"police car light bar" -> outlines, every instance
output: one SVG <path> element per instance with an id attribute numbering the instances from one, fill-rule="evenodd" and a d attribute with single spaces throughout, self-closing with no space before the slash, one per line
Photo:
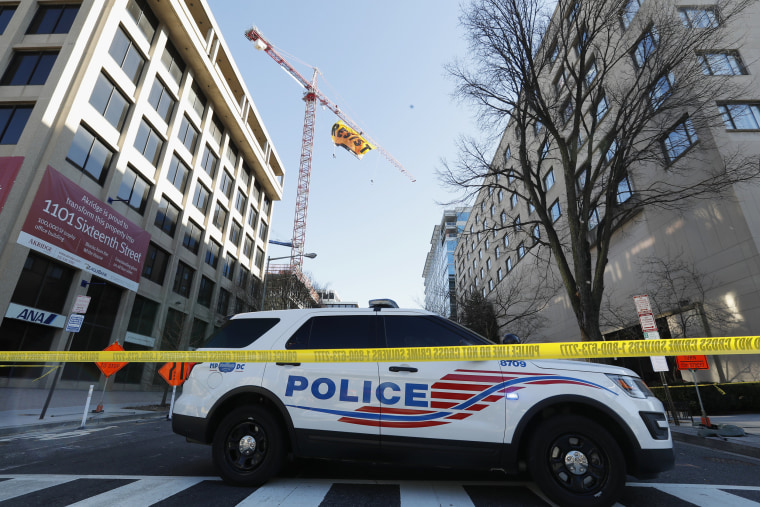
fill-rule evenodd
<path id="1" fill-rule="evenodd" d="M 383 308 L 399 308 L 398 304 L 394 301 L 386 298 L 378 299 L 369 300 L 369 307 L 375 310 L 379 310 Z"/>

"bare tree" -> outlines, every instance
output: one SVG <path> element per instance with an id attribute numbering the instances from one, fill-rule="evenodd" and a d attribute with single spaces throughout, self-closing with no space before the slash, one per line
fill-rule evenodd
<path id="1" fill-rule="evenodd" d="M 514 235 L 513 248 L 523 244 L 520 237 L 547 248 L 551 255 L 536 255 L 535 260 L 546 260 L 561 278 L 583 340 L 601 340 L 599 320 L 604 291 L 604 275 L 614 232 L 644 209 L 682 210 L 700 199 L 714 199 L 732 191 L 735 184 L 757 180 L 760 175 L 758 160 L 714 149 L 710 128 L 722 124 L 716 101 L 738 96 L 733 80 L 706 77 L 701 51 L 740 47 L 737 33 L 726 28 L 751 4 L 751 0 L 719 0 L 708 8 L 679 13 L 671 0 L 595 0 L 546 2 L 539 0 L 473 0 L 460 18 L 469 35 L 471 61 L 449 65 L 448 72 L 457 80 L 457 96 L 476 104 L 481 124 L 504 133 L 494 156 L 489 144 L 463 139 L 459 159 L 454 165 L 445 163 L 441 173 L 444 182 L 463 191 L 465 200 L 483 192 L 507 192 L 536 210 L 518 224 L 516 212 L 505 209 L 506 217 L 488 227 Z M 549 201 L 547 189 L 559 184 L 562 198 Z M 698 138 L 701 145 L 692 149 Z"/>
<path id="2" fill-rule="evenodd" d="M 714 299 L 708 298 L 707 294 L 712 290 L 712 280 L 698 269 L 695 263 L 682 253 L 674 256 L 662 257 L 646 257 L 636 264 L 642 281 L 641 292 L 649 296 L 655 315 L 667 318 L 671 334 L 675 337 L 692 337 L 713 336 L 713 330 L 718 329 L 728 334 L 737 323 L 736 316 L 727 306 Z M 638 324 L 631 295 L 626 299 L 631 303 L 625 306 L 615 306 L 608 300 L 603 306 L 601 321 L 606 328 L 624 328 Z M 726 376 L 719 356 L 713 356 L 720 382 L 726 382 Z"/>

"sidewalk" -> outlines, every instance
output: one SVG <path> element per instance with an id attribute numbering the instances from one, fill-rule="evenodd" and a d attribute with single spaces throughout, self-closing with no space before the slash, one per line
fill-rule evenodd
<path id="1" fill-rule="evenodd" d="M 743 429 L 745 433 L 743 437 L 699 436 L 700 427 L 692 425 L 691 420 L 680 420 L 680 426 L 670 425 L 673 440 L 702 446 L 718 450 L 740 454 L 760 459 L 760 414 L 740 414 L 742 415 L 719 416 L 709 416 L 711 424 L 715 426 L 732 425 Z M 697 415 L 694 419 L 695 423 L 699 423 L 700 419 Z"/>
<path id="2" fill-rule="evenodd" d="M 48 394 L 48 390 L 36 389 L 0 388 L 0 437 L 23 433 L 47 431 L 59 428 L 79 428 L 81 424 L 87 397 L 88 391 L 56 389 L 44 419 L 40 421 L 39 417 Z M 132 391 L 107 391 L 103 397 L 103 413 L 93 413 L 101 399 L 102 391 L 94 389 L 84 427 L 93 426 L 128 420 L 166 418 L 171 397 L 171 391 L 167 396 L 167 407 L 156 410 L 161 403 L 163 391 L 138 392 Z M 733 425 L 743 429 L 746 435 L 741 437 L 698 436 L 699 428 L 687 420 L 680 421 L 680 426 L 670 425 L 674 440 L 753 457 L 760 459 L 760 413 L 728 416 L 711 416 L 712 425 Z M 155 410 L 138 410 L 149 406 Z M 693 419 L 699 423 L 699 416 Z"/>
<path id="3" fill-rule="evenodd" d="M 40 416 L 49 392 L 45 389 L 0 388 L 0 437 L 24 433 L 45 431 L 62 428 L 77 428 L 81 426 L 88 394 L 88 390 L 55 389 L 44 418 L 40 421 Z M 104 393 L 96 387 L 93 391 L 85 423 L 86 427 L 127 420 L 166 418 L 171 400 L 171 390 L 167 396 L 165 409 L 160 407 L 164 392 L 107 391 Z M 103 396 L 103 412 L 94 413 Z M 139 410 L 135 407 L 151 407 L 151 410 Z"/>

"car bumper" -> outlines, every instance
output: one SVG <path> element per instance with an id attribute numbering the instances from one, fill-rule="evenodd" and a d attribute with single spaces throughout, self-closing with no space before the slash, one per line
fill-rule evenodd
<path id="1" fill-rule="evenodd" d="M 206 444 L 210 443 L 207 430 L 209 421 L 205 418 L 194 417 L 175 413 L 172 417 L 172 428 L 173 432 L 186 437 L 188 441 Z"/>
<path id="2" fill-rule="evenodd" d="M 675 464 L 675 455 L 672 447 L 661 449 L 641 449 L 637 451 L 633 461 L 632 466 L 628 473 L 640 479 L 654 478 L 660 473 L 673 469 Z"/>

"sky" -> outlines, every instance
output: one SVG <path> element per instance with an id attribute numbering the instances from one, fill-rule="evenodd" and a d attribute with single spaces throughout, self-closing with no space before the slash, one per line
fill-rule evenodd
<path id="1" fill-rule="evenodd" d="M 305 244 L 305 252 L 317 253 L 316 259 L 304 259 L 303 269 L 317 286 L 335 290 L 343 301 L 353 301 L 366 308 L 369 298 L 392 298 L 402 307 L 418 308 L 424 305 L 423 271 L 434 227 L 441 222 L 443 210 L 454 207 L 442 205 L 458 198 L 456 193 L 442 184 L 438 176 L 442 158 L 454 163 L 458 136 L 479 134 L 472 111 L 452 97 L 455 83 L 445 72 L 444 65 L 466 55 L 466 42 L 458 21 L 461 9 L 457 0 L 396 0 L 338 3 L 298 1 L 207 0 L 221 32 L 286 171 L 282 201 L 275 201 L 269 239 L 289 242 L 292 237 L 304 115 L 303 89 L 264 52 L 256 50 L 243 33 L 254 24 L 274 47 L 296 58 L 289 60 L 304 77 L 311 78 L 313 66 L 319 68 L 318 88 L 412 174 L 417 179 L 414 183 L 376 152 L 369 152 L 361 161 L 332 143 L 329 130 L 338 119 L 329 109 L 317 109 Z M 291 255 L 288 247 L 269 245 L 269 257 Z"/>

